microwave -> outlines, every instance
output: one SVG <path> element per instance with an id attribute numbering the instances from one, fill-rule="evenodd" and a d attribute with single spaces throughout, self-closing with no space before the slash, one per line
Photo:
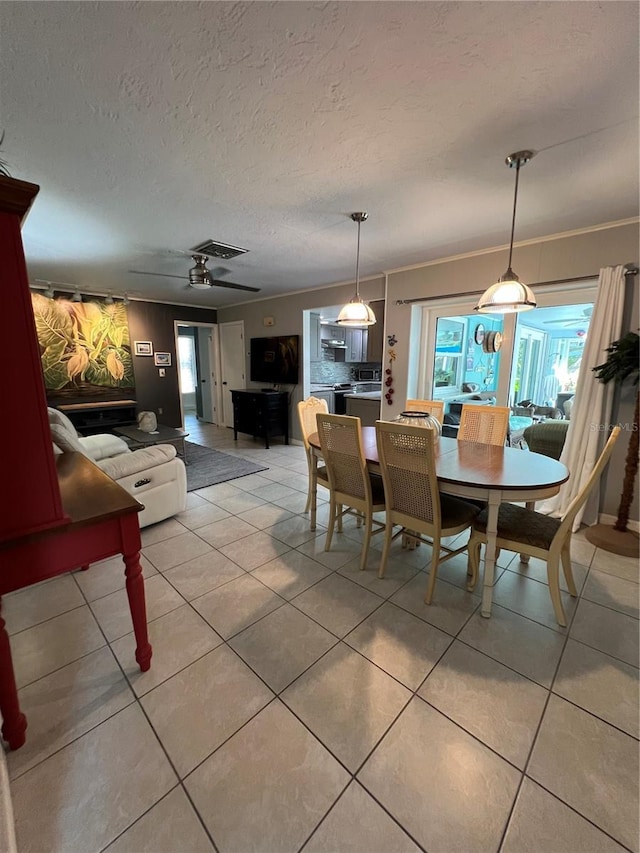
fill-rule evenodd
<path id="1" fill-rule="evenodd" d="M 362 368 L 357 370 L 357 381 L 380 381 L 380 369 Z"/>

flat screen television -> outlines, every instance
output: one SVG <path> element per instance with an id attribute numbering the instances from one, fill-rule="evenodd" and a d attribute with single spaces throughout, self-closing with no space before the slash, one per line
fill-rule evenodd
<path id="1" fill-rule="evenodd" d="M 263 338 L 251 338 L 250 343 L 250 381 L 278 384 L 297 384 L 299 376 L 299 335 Z"/>

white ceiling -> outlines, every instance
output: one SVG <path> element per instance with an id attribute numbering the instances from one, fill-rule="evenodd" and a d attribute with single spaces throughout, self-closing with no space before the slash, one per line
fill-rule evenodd
<path id="1" fill-rule="evenodd" d="M 96 2 L 21 2 L 0 4 L 1 128 L 7 134 L 1 151 L 14 176 L 38 183 L 43 187 L 23 231 L 30 277 L 77 284 L 89 292 L 128 291 L 144 298 L 220 307 L 256 297 L 231 290 L 194 291 L 182 280 L 128 274 L 129 268 L 186 275 L 191 258 L 174 255 L 209 237 L 251 250 L 233 261 L 209 263 L 226 267 L 229 280 L 257 287 L 267 296 L 354 279 L 356 228 L 348 214 L 365 209 L 371 218 L 362 227 L 361 276 L 508 242 L 515 175 L 503 163 L 504 155 L 528 147 L 540 153 L 521 173 L 516 239 L 527 239 L 638 215 L 638 4 L 634 2 L 378 2 Z"/>

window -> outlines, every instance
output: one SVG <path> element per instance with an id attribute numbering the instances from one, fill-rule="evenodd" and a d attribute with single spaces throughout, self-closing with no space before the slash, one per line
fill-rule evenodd
<path id="1" fill-rule="evenodd" d="M 189 335 L 178 335 L 178 354 L 180 365 L 180 391 L 182 394 L 193 393 L 196 388 L 196 382 L 197 374 L 195 356 L 195 341 L 193 337 Z"/>

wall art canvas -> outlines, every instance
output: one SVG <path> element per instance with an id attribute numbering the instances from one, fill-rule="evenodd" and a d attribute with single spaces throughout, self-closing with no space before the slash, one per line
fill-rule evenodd
<path id="1" fill-rule="evenodd" d="M 171 366 L 171 353 L 157 352 L 154 355 L 154 364 L 157 366 Z"/>
<path id="2" fill-rule="evenodd" d="M 77 302 L 64 298 L 50 298 L 38 293 L 31 293 L 47 397 L 51 402 L 94 401 L 105 401 L 132 397 L 134 390 L 134 379 L 126 307 L 121 301 L 110 305 L 100 300 Z"/>
<path id="3" fill-rule="evenodd" d="M 134 341 L 134 354 L 137 356 L 153 356 L 153 343 L 150 341 Z"/>

